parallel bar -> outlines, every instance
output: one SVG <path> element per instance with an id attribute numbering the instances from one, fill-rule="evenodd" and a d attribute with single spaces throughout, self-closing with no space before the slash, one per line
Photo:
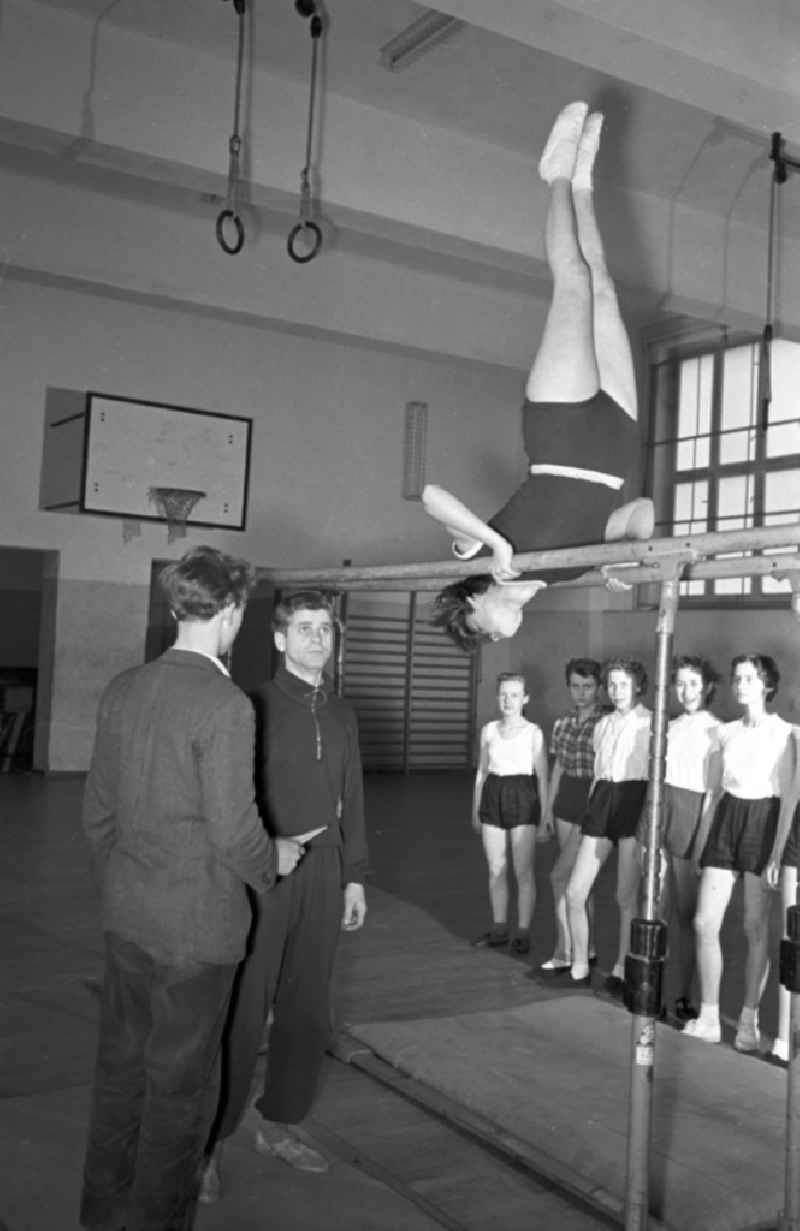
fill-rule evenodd
<path id="1" fill-rule="evenodd" d="M 667 538 L 644 541 L 627 541 L 538 552 L 522 553 L 514 557 L 514 566 L 524 573 L 534 573 L 563 568 L 585 567 L 589 570 L 603 565 L 622 564 L 657 564 L 660 557 L 688 551 L 705 557 L 727 552 L 754 551 L 780 547 L 800 547 L 800 521 L 777 526 L 714 532 L 681 538 Z M 469 561 L 453 560 L 435 563 L 397 564 L 324 569 L 260 569 L 259 577 L 285 586 L 299 586 L 311 583 L 353 588 L 352 582 L 395 581 L 415 582 L 425 578 L 452 579 L 476 574 L 490 557 L 480 557 Z M 695 575 L 688 571 L 684 576 Z"/>
<path id="2" fill-rule="evenodd" d="M 721 560 L 702 560 L 686 565 L 681 580 L 717 580 L 741 577 L 800 574 L 800 555 L 788 554 L 783 556 L 734 558 Z M 336 583 L 336 588 L 345 591 L 406 591 L 412 588 L 418 591 L 437 591 L 441 586 L 443 577 L 426 577 L 416 580 L 410 575 L 405 578 L 361 578 L 349 575 Z M 260 577 L 278 580 L 280 584 L 288 586 L 317 584 L 322 587 L 331 584 L 327 575 L 330 570 L 310 571 L 274 570 L 259 570 Z M 614 569 L 614 576 L 633 585 L 660 583 L 664 580 L 663 570 L 657 562 L 629 565 L 620 565 Z M 589 571 L 581 577 L 551 584 L 550 588 L 565 589 L 606 586 L 606 579 L 599 571 Z M 358 574 L 359 570 L 352 569 L 349 573 Z M 671 543 L 677 540 L 658 540 Z"/>

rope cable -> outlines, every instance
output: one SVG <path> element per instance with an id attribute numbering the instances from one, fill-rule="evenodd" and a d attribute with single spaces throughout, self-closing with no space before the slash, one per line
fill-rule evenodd
<path id="1" fill-rule="evenodd" d="M 240 179 L 239 158 L 242 146 L 242 140 L 239 132 L 243 71 L 245 31 L 245 0 L 234 0 L 234 5 L 238 18 L 238 38 L 234 101 L 233 129 L 229 142 L 228 180 L 225 207 L 219 214 L 216 221 L 216 235 L 219 245 L 229 255 L 237 254 L 244 247 L 245 237 L 244 225 L 239 213 Z M 232 240 L 226 236 L 225 231 L 228 222 L 232 225 L 234 234 Z"/>
<path id="2" fill-rule="evenodd" d="M 300 175 L 300 193 L 299 222 L 292 228 L 287 239 L 287 252 L 295 263 L 306 264 L 315 258 L 322 245 L 322 231 L 312 216 L 313 209 L 312 204 L 311 178 L 314 120 L 318 66 L 318 44 L 323 32 L 323 20 L 317 12 L 313 12 L 310 22 L 310 33 L 312 45 L 305 151 L 305 162 Z M 305 250 L 298 249 L 297 242 L 302 236 Z"/>

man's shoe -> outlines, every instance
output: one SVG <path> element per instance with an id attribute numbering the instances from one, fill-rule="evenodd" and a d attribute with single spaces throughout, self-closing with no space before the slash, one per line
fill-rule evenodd
<path id="1" fill-rule="evenodd" d="M 215 1152 L 205 1159 L 202 1170 L 200 1187 L 197 1200 L 201 1203 L 207 1205 L 216 1203 L 220 1198 L 221 1185 L 219 1169 L 218 1152 Z"/>
<path id="2" fill-rule="evenodd" d="M 278 1136 L 274 1140 L 258 1128 L 255 1135 L 255 1145 L 258 1152 L 265 1155 L 272 1155 L 280 1159 L 296 1170 L 315 1173 L 327 1172 L 329 1163 L 320 1152 L 305 1144 L 294 1135 L 288 1132 L 283 1136 Z"/>

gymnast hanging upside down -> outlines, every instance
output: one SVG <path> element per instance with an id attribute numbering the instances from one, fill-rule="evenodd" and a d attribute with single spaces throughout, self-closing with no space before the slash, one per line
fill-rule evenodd
<path id="1" fill-rule="evenodd" d="M 437 596 L 435 620 L 461 648 L 472 651 L 484 642 L 513 636 L 521 624 L 523 608 L 547 579 L 521 580 L 511 561 L 514 553 L 653 536 L 653 508 L 650 500 L 620 501 L 624 478 L 637 458 L 638 445 L 636 388 L 631 350 L 593 211 L 592 174 L 604 117 L 575 101 L 558 115 L 538 166 L 540 175 L 551 187 L 544 245 L 553 278 L 553 292 L 541 344 L 528 377 L 523 415 L 523 437 L 531 465 L 528 479 L 487 524 L 450 493 L 429 483 L 423 491 L 423 507 L 452 534 L 454 554 L 466 560 L 487 548 L 493 558 L 490 574 L 470 577 L 448 586 Z M 560 571 L 551 575 L 561 579 L 584 570 Z"/>

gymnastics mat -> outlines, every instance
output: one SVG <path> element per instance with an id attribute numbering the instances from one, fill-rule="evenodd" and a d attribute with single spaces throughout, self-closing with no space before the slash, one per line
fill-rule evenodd
<path id="1" fill-rule="evenodd" d="M 574 1177 L 574 1189 L 608 1209 L 624 1207 L 632 1019 L 621 1007 L 588 994 L 570 994 L 559 999 L 457 1016 L 348 1025 L 348 1032 L 382 1060 L 529 1147 L 526 1156 L 553 1178 Z M 782 1202 L 786 1072 L 728 1048 L 688 1040 L 669 1027 L 657 1026 L 649 1193 L 652 1217 L 670 1231 L 745 1231 L 775 1227 Z"/>

